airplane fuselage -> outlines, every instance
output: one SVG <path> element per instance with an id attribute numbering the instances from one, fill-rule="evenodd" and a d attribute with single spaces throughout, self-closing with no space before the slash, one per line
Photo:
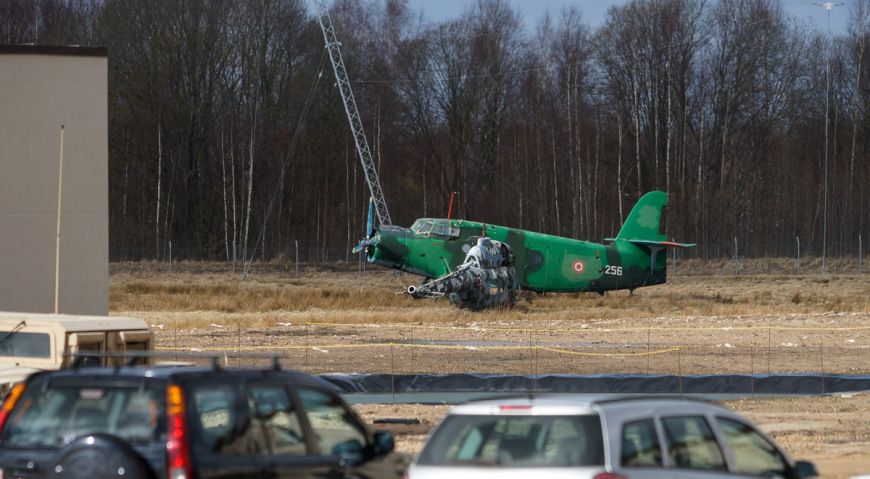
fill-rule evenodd
<path id="1" fill-rule="evenodd" d="M 468 251 L 481 236 L 507 243 L 516 257 L 516 272 L 523 290 L 538 292 L 584 292 L 626 289 L 666 283 L 666 258 L 664 254 L 651 255 L 648 248 L 618 238 L 607 245 L 499 226 L 463 220 L 425 218 L 417 220 L 411 228 L 383 225 L 379 229 L 375 247 L 368 251 L 369 262 L 434 279 L 453 272 L 464 260 Z"/>

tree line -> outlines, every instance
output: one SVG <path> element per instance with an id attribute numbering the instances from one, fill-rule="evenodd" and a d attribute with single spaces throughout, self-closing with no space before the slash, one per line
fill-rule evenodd
<path id="1" fill-rule="evenodd" d="M 595 241 L 615 235 L 636 200 L 647 191 L 662 190 L 670 195 L 667 236 L 701 245 L 693 254 L 704 257 L 728 254 L 735 236 L 751 243 L 755 254 L 785 255 L 800 236 L 806 254 L 821 255 L 825 229 L 829 255 L 847 254 L 870 222 L 870 90 L 868 46 L 870 29 L 870 0 L 856 0 L 834 12 L 848 17 L 848 30 L 829 35 L 824 27 L 790 17 L 778 0 L 636 0 L 609 9 L 602 24 L 590 27 L 579 8 L 569 6 L 538 19 L 532 30 L 508 0 L 474 0 L 458 17 L 434 23 L 409 7 L 407 0 L 335 0 L 329 10 L 393 221 L 405 227 L 421 216 L 446 217 L 452 192 L 457 192 L 453 216 Z M 110 246 L 116 259 L 164 258 L 169 240 L 196 249 L 199 259 L 247 258 L 257 251 L 265 259 L 296 239 L 325 248 L 346 244 L 346 258 L 365 230 L 368 192 L 312 3 L 300 0 L 6 0 L 0 4 L 0 42 L 109 47 L 109 132 Z"/>

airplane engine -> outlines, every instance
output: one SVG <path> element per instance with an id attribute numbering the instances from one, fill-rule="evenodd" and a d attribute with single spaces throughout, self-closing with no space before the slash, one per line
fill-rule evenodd
<path id="1" fill-rule="evenodd" d="M 511 307 L 518 302 L 520 295 L 519 281 L 514 267 L 515 257 L 509 245 L 502 242 L 483 237 L 478 239 L 476 245 L 470 248 L 463 263 L 453 272 L 419 286 L 408 286 L 401 294 L 408 294 L 417 299 L 442 297 L 446 295 L 451 304 L 475 311 L 491 308 L 500 308 Z"/>

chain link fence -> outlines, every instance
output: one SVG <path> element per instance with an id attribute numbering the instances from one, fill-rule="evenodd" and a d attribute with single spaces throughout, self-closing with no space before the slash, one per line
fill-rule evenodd
<path id="1" fill-rule="evenodd" d="M 796 237 L 793 242 L 740 241 L 737 237 L 728 242 L 699 245 L 685 249 L 671 248 L 668 253 L 670 275 L 715 274 L 819 274 L 823 272 L 841 274 L 864 274 L 869 247 L 859 236 L 851 239 L 828 243 L 828 254 L 822 259 L 820 241 L 813 242 Z M 258 247 L 251 264 L 260 269 L 295 272 L 305 266 L 315 266 L 339 262 L 358 263 L 362 260 L 361 255 L 352 253 L 352 244 L 322 244 L 309 241 L 293 240 L 280 245 L 263 244 Z M 206 246 L 168 242 L 164 248 L 122 248 L 110 250 L 110 261 L 114 263 L 130 263 L 140 261 L 166 262 L 168 272 L 172 264 L 195 261 L 215 262 L 226 265 L 226 271 L 242 273 L 244 269 L 244 251 L 236 245 L 220 245 Z M 703 260 L 707 266 L 703 268 L 680 268 L 693 260 Z"/>
<path id="2" fill-rule="evenodd" d="M 229 358 L 237 358 L 239 353 L 273 353 L 283 357 L 286 365 L 311 373 L 464 374 L 550 375 L 555 374 L 587 375 L 602 374 L 694 375 L 743 374 L 751 376 L 777 374 L 861 375 L 870 374 L 870 364 L 865 359 L 870 348 L 870 326 L 852 325 L 841 327 L 787 327 L 759 320 L 757 326 L 731 327 L 663 327 L 651 322 L 644 327 L 607 328 L 585 327 L 557 329 L 480 326 L 461 327 L 398 324 L 360 325 L 310 322 L 290 325 L 262 336 L 248 329 L 216 328 L 212 331 L 162 330 L 158 348 L 168 353 L 188 351 L 227 353 Z M 255 359 L 232 359 L 228 365 L 246 365 Z M 202 344 L 202 335 L 209 337 L 208 345 L 192 348 L 190 344 Z"/>

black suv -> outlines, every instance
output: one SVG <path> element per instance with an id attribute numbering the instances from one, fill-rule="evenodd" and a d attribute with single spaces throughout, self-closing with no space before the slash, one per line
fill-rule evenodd
<path id="1" fill-rule="evenodd" d="M 275 478 L 288 477 L 334 479 L 345 477 L 399 478 L 405 470 L 402 458 L 394 451 L 393 437 L 387 432 L 372 433 L 327 383 L 303 373 L 273 369 L 222 369 L 198 367 L 165 368 L 117 367 L 80 368 L 36 373 L 10 391 L 0 410 L 0 479 L 62 476 L 94 479 L 101 477 L 188 479 L 193 478 Z"/>

